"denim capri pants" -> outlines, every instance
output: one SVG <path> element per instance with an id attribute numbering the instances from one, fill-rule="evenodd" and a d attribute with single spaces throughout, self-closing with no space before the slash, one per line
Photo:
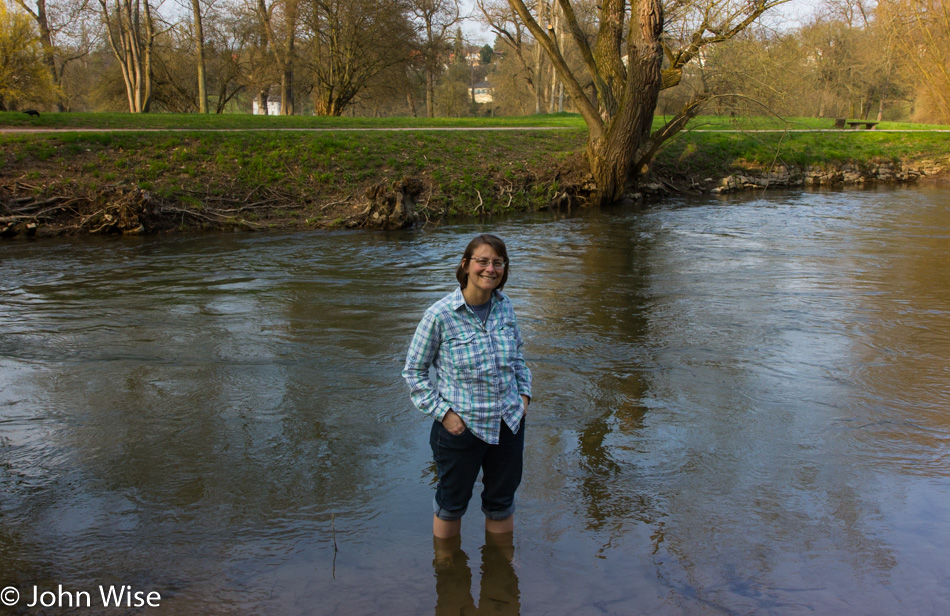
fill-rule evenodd
<path id="1" fill-rule="evenodd" d="M 451 521 L 460 519 L 467 509 L 479 471 L 483 471 L 482 511 L 490 520 L 505 520 L 515 512 L 514 496 L 522 478 L 525 422 L 523 417 L 517 434 L 513 434 L 509 427 L 502 420 L 499 444 L 489 444 L 476 437 L 467 427 L 461 435 L 453 435 L 438 421 L 434 421 L 430 433 L 430 442 L 438 475 L 438 480 L 433 505 L 434 514 L 442 520 Z"/>

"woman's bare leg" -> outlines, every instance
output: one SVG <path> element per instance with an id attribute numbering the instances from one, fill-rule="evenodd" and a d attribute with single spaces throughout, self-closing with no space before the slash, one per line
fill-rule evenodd
<path id="1" fill-rule="evenodd" d="M 486 532 L 497 534 L 510 533 L 514 531 L 514 526 L 513 522 L 514 518 L 512 515 L 502 520 L 493 520 L 486 517 L 485 526 Z"/>
<path id="2" fill-rule="evenodd" d="M 446 521 L 439 518 L 435 515 L 433 515 L 433 534 L 436 538 L 445 539 L 451 538 L 460 535 L 461 520 Z"/>

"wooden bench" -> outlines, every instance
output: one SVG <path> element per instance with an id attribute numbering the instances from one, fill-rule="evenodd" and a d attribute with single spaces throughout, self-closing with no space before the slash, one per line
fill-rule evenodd
<path id="1" fill-rule="evenodd" d="M 869 130 L 873 130 L 878 123 L 877 121 L 851 120 L 849 120 L 846 122 L 849 127 L 853 129 L 857 129 L 861 126 L 864 126 L 864 129 Z"/>

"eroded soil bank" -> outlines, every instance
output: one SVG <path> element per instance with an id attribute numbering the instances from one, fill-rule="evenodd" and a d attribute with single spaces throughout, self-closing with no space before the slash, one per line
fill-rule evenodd
<path id="1" fill-rule="evenodd" d="M 290 133 L 151 133 L 131 132 L 6 136 L 0 149 L 0 235 L 41 237 L 76 234 L 147 234 L 177 232 L 246 230 L 251 231 L 344 228 L 401 228 L 412 225 L 436 223 L 448 217 L 492 215 L 547 207 L 565 194 L 562 185 L 576 184 L 569 176 L 575 152 L 584 144 L 583 130 L 550 131 L 371 133 L 294 134 Z"/>
<path id="2" fill-rule="evenodd" d="M 517 149 L 508 142 L 466 137 L 460 145 L 432 154 L 432 143 L 426 144 L 430 156 L 413 154 L 411 142 L 402 150 L 382 154 L 377 161 L 366 149 L 363 167 L 340 156 L 323 160 L 281 151 L 254 158 L 220 148 L 208 148 L 186 137 L 157 155 L 109 139 L 97 148 L 84 143 L 44 143 L 39 149 L 22 147 L 0 166 L 0 237 L 48 237 L 83 234 L 148 234 L 203 231 L 252 231 L 347 228 L 394 229 L 434 224 L 450 217 L 481 217 L 518 211 L 585 206 L 593 186 L 580 155 L 583 132 L 532 136 L 527 149 Z M 626 202 L 654 201 L 678 192 L 698 194 L 779 188 L 862 185 L 873 183 L 906 183 L 945 178 L 950 163 L 944 159 L 898 161 L 880 158 L 866 161 L 801 166 L 785 165 L 766 166 L 731 162 L 716 170 L 688 171 L 675 160 L 659 161 L 638 191 L 627 195 Z"/>

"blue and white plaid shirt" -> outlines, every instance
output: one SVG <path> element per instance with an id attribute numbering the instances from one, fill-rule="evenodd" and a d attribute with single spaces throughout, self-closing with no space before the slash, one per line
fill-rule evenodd
<path id="1" fill-rule="evenodd" d="M 493 293 L 487 322 L 483 323 L 466 303 L 461 288 L 457 289 L 427 309 L 417 328 L 409 348 L 403 375 L 409 385 L 411 399 L 419 410 L 440 421 L 449 410 L 455 410 L 475 436 L 490 444 L 498 444 L 502 420 L 516 433 L 525 410 L 520 395 L 531 396 L 531 375 L 522 354 L 523 341 L 510 300 L 498 290 Z M 432 383 L 429 373 L 430 366 L 435 367 L 436 383 Z"/>

